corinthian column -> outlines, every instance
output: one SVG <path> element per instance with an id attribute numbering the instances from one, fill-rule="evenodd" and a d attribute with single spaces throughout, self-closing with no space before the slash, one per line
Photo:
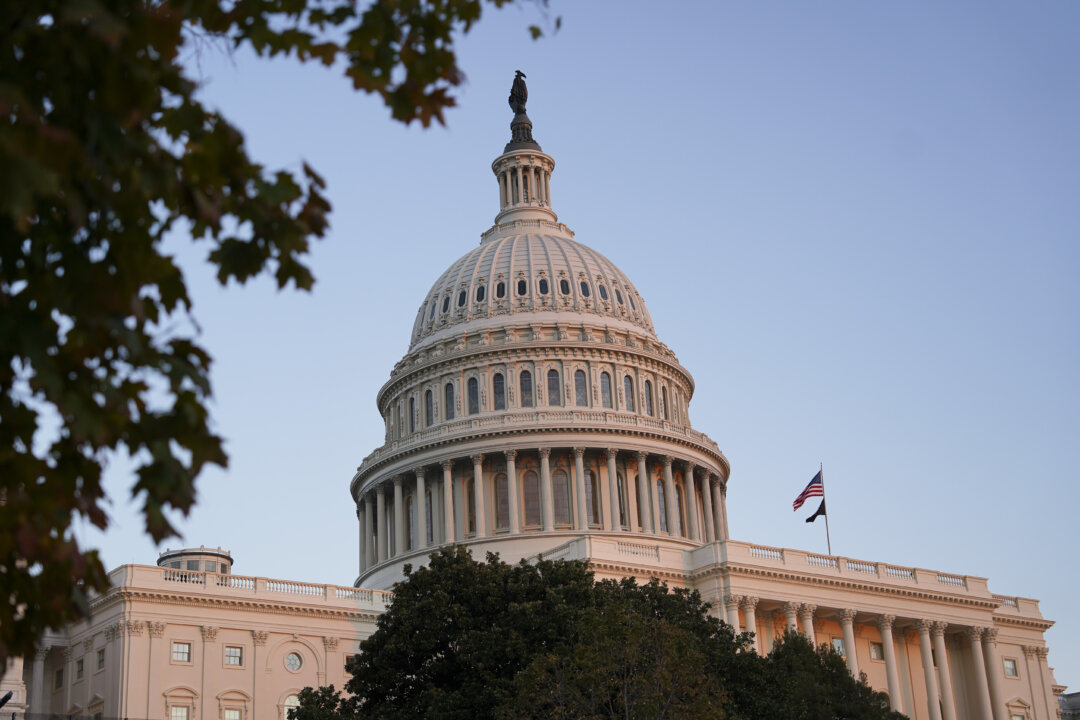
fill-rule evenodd
<path id="1" fill-rule="evenodd" d="M 920 647 L 929 714 L 931 720 L 942 720 L 939 702 L 939 691 L 935 672 L 929 631 L 932 623 L 928 620 L 922 619 L 917 622 L 917 627 L 920 640 Z"/>
<path id="2" fill-rule="evenodd" d="M 737 634 L 742 632 L 739 623 L 739 605 L 743 598 L 739 595 L 727 595 L 724 599 L 726 610 L 728 624 L 732 626 Z"/>
<path id="3" fill-rule="evenodd" d="M 957 720 L 956 708 L 946 645 L 944 639 L 944 634 L 947 624 L 942 622 L 936 622 L 932 624 L 931 633 L 935 652 L 937 659 L 940 687 L 942 698 L 943 714 L 944 720 Z"/>
<path id="4" fill-rule="evenodd" d="M 46 645 L 37 649 L 35 652 L 32 669 L 30 709 L 38 713 L 45 713 L 44 687 L 44 665 L 51 648 Z"/>
<path id="5" fill-rule="evenodd" d="M 688 528 L 685 534 L 691 539 L 697 541 L 702 541 L 698 526 L 695 471 L 695 465 L 691 462 L 687 462 L 685 473 L 686 497 Z"/>
<path id="6" fill-rule="evenodd" d="M 897 664 L 894 641 L 892 632 L 895 616 L 886 614 L 879 616 L 878 621 L 886 664 L 887 684 L 891 708 L 898 712 L 903 712 L 903 705 L 901 695 L 901 689 Z"/>
<path id="7" fill-rule="evenodd" d="M 792 602 L 786 602 L 783 607 L 786 621 L 785 627 L 787 631 L 794 632 L 798 632 L 797 614 L 799 610 L 800 606 L 798 603 Z"/>
<path id="8" fill-rule="evenodd" d="M 377 561 L 381 563 L 387 559 L 388 528 L 386 528 L 386 516 L 385 489 L 384 485 L 380 483 L 376 488 L 376 504 L 377 516 L 376 520 L 377 554 Z"/>
<path id="9" fill-rule="evenodd" d="M 366 568 L 367 553 L 366 542 L 366 529 L 363 508 L 364 504 L 362 500 L 356 503 L 356 514 L 358 523 L 359 545 L 359 573 L 362 574 Z"/>
<path id="10" fill-rule="evenodd" d="M 393 499 L 394 505 L 394 556 L 398 556 L 404 553 L 406 549 L 405 536 L 406 524 L 405 519 L 403 495 L 403 476 L 398 476 L 393 479 L 394 491 L 394 495 Z"/>
<path id="11" fill-rule="evenodd" d="M 510 523 L 509 521 L 509 530 L 511 534 L 516 534 L 520 533 L 520 510 L 518 486 L 518 481 L 516 469 L 516 450 L 505 451 L 508 488 Z"/>
<path id="12" fill-rule="evenodd" d="M 647 472 L 646 463 L 647 453 L 640 451 L 636 452 L 637 459 L 637 483 L 639 510 L 643 533 L 655 533 L 657 526 L 654 521 L 655 504 L 649 500 L 655 494 Z"/>
<path id="13" fill-rule="evenodd" d="M 454 543 L 456 539 L 454 516 L 452 471 L 453 465 L 453 460 L 447 459 L 442 461 L 441 465 L 443 472 L 442 488 L 443 500 L 443 534 L 445 543 Z"/>
<path id="14" fill-rule="evenodd" d="M 859 679 L 859 668 L 855 644 L 854 627 L 854 619 L 857 613 L 855 609 L 844 609 L 841 613 L 841 623 L 844 645 L 846 659 L 849 670 L 854 678 Z"/>
<path id="15" fill-rule="evenodd" d="M 704 482 L 702 489 L 703 511 L 705 530 L 705 538 L 706 542 L 713 542 L 717 539 L 714 523 L 714 514 L 712 498 L 712 481 L 710 472 L 706 471 Z"/>
<path id="16" fill-rule="evenodd" d="M 717 481 L 713 489 L 713 497 L 717 538 L 719 541 L 725 541 L 729 539 L 726 517 L 725 501 L 726 491 L 726 487 L 718 477 Z"/>
<path id="17" fill-rule="evenodd" d="M 618 531 L 622 529 L 621 519 L 619 510 L 620 504 L 620 497 L 616 464 L 616 458 L 618 450 L 614 448 L 609 448 L 606 450 L 607 466 L 607 472 L 609 488 L 610 505 L 609 512 L 605 514 L 605 519 L 608 524 L 608 529 L 612 531 Z"/>
<path id="18" fill-rule="evenodd" d="M 745 622 L 745 631 L 753 634 L 751 642 L 752 649 L 756 652 L 761 653 L 758 637 L 756 617 L 756 608 L 759 601 L 758 597 L 748 596 L 743 598 L 741 606 L 744 614 Z"/>
<path id="19" fill-rule="evenodd" d="M 668 534 L 672 536 L 676 535 L 678 512 L 678 502 L 674 487 L 672 471 L 672 466 L 673 458 L 665 455 L 663 459 L 664 477 L 665 505 Z"/>
<path id="20" fill-rule="evenodd" d="M 476 454 L 471 456 L 473 463 L 473 477 L 475 528 L 475 537 L 485 537 L 487 534 L 486 530 L 485 501 L 485 491 L 483 477 L 483 454 Z"/>
<path id="21" fill-rule="evenodd" d="M 810 642 L 812 646 L 816 647 L 816 639 L 813 621 L 813 616 L 817 606 L 810 604 L 802 604 L 800 607 L 800 617 L 803 628 L 803 632 Z"/>
<path id="22" fill-rule="evenodd" d="M 365 568 L 369 568 L 376 563 L 376 550 L 372 541 L 377 529 L 373 521 L 373 507 L 369 492 L 364 497 L 363 502 L 365 533 Z"/>
<path id="23" fill-rule="evenodd" d="M 583 459 L 586 448 L 576 447 L 572 450 L 575 458 L 575 486 L 577 502 L 576 503 L 577 510 L 575 520 L 575 524 L 578 531 L 586 531 L 588 528 L 588 524 L 585 483 Z"/>
<path id="24" fill-rule="evenodd" d="M 420 549 L 426 547 L 427 527 L 426 498 L 426 485 L 425 468 L 421 466 L 414 469 L 415 479 L 415 492 L 414 507 L 417 521 L 414 528 L 417 536 L 414 547 Z"/>
<path id="25" fill-rule="evenodd" d="M 1008 720 L 1007 714 L 1004 702 L 1001 684 L 1002 664 L 999 657 L 996 646 L 997 628 L 986 628 L 982 636 L 982 642 L 983 658 L 985 662 L 985 671 L 988 679 L 992 708 L 993 720 Z M 978 662 L 977 658 L 973 659 Z"/>
<path id="26" fill-rule="evenodd" d="M 553 519 L 553 493 L 550 469 L 550 460 L 551 448 L 539 448 L 540 461 L 541 463 L 541 491 L 543 531 L 550 532 L 554 530 Z"/>
<path id="27" fill-rule="evenodd" d="M 976 689 L 976 709 L 978 713 L 977 717 L 983 720 L 993 720 L 993 713 L 990 701 L 989 690 L 985 666 L 980 660 L 982 656 L 981 639 L 984 628 L 978 627 L 968 627 L 967 631 L 975 673 Z"/>

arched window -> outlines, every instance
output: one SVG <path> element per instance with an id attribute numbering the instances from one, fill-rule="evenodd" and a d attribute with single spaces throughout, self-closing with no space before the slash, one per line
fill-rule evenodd
<path id="1" fill-rule="evenodd" d="M 652 385 L 649 380 L 645 380 L 644 383 L 645 405 L 646 414 L 650 416 L 654 415 L 652 391 Z"/>
<path id="2" fill-rule="evenodd" d="M 632 378 L 628 375 L 624 377 L 625 409 L 630 412 L 635 412 L 634 391 L 634 386 Z"/>
<path id="3" fill-rule="evenodd" d="M 517 281 L 517 295 L 522 296 L 526 295 L 527 289 L 527 285 L 526 280 L 522 279 Z"/>
<path id="4" fill-rule="evenodd" d="M 497 372 L 493 377 L 493 406 L 494 410 L 506 410 L 505 381 L 503 374 Z"/>
<path id="5" fill-rule="evenodd" d="M 495 523 L 496 529 L 506 529 L 509 525 L 509 502 L 507 476 L 505 473 L 498 473 L 495 478 Z"/>
<path id="6" fill-rule="evenodd" d="M 533 388 L 531 372 L 527 370 L 523 370 L 520 375 L 520 383 L 521 407 L 534 407 L 533 394 Z"/>
<path id="7" fill-rule="evenodd" d="M 561 399 L 561 392 L 559 372 L 553 369 L 548 371 L 547 376 L 547 384 L 548 404 L 552 406 L 558 406 L 562 404 Z"/>
<path id="8" fill-rule="evenodd" d="M 444 420 L 451 420 L 454 418 L 455 406 L 455 393 L 453 383 L 447 383 L 445 386 L 445 393 Z"/>
<path id="9" fill-rule="evenodd" d="M 291 711 L 300 708 L 300 702 L 297 695 L 289 695 L 285 700 L 282 706 L 282 720 L 289 720 Z"/>
<path id="10" fill-rule="evenodd" d="M 504 282 L 501 281 L 496 284 L 496 297 L 500 299 L 505 297 L 506 293 L 506 287 Z"/>
<path id="11" fill-rule="evenodd" d="M 567 473 L 561 469 L 557 469 L 552 474 L 553 507 L 554 511 L 554 523 L 558 525 L 569 525 L 571 521 L 570 512 L 570 490 Z"/>
<path id="12" fill-rule="evenodd" d="M 432 392 L 430 389 L 425 392 L 425 426 L 431 426 L 434 421 L 433 396 Z"/>
<path id="13" fill-rule="evenodd" d="M 479 397 L 478 382 L 475 377 L 469 379 L 467 384 L 468 402 L 468 412 L 470 415 L 479 413 Z"/>
<path id="14" fill-rule="evenodd" d="M 560 280 L 560 290 L 563 295 L 569 295 L 571 291 L 569 281 L 564 278 Z"/>
<path id="15" fill-rule="evenodd" d="M 606 372 L 602 372 L 600 378 L 601 402 L 603 407 L 609 408 L 613 408 L 612 399 L 611 376 Z"/>
<path id="16" fill-rule="evenodd" d="M 523 491 L 525 514 L 525 526 L 539 526 L 541 522 L 540 500 L 539 485 L 538 477 L 535 471 L 530 470 L 525 473 L 523 480 Z"/>
<path id="17" fill-rule="evenodd" d="M 660 523 L 660 529 L 663 533 L 668 531 L 666 507 L 666 501 L 664 485 L 661 480 L 656 480 L 658 504 L 658 511 Z"/>
<path id="18" fill-rule="evenodd" d="M 668 410 L 668 395 L 667 391 L 666 386 L 662 386 L 661 391 L 661 407 L 662 417 L 665 421 L 669 419 Z"/>
<path id="19" fill-rule="evenodd" d="M 585 372 L 579 369 L 575 371 L 574 376 L 575 398 L 575 402 L 577 406 L 588 407 L 588 402 L 587 385 Z"/>
<path id="20" fill-rule="evenodd" d="M 590 295 L 590 290 L 589 286 L 587 282 L 583 280 L 580 284 L 581 293 L 583 297 L 588 298 Z"/>
<path id="21" fill-rule="evenodd" d="M 486 296 L 486 287 L 483 285 L 479 285 L 476 289 L 475 298 L 475 302 L 479 303 L 484 301 Z"/>
<path id="22" fill-rule="evenodd" d="M 415 430 L 416 415 L 415 408 L 415 397 L 410 397 L 408 406 L 409 418 L 409 432 L 414 434 Z"/>
<path id="23" fill-rule="evenodd" d="M 587 516 L 591 524 L 599 524 L 601 505 L 598 489 L 596 486 L 596 475 L 590 470 L 585 470 L 586 510 Z"/>
<path id="24" fill-rule="evenodd" d="M 547 278 L 541 278 L 538 283 L 538 290 L 541 295 L 547 295 L 549 291 L 549 286 Z"/>

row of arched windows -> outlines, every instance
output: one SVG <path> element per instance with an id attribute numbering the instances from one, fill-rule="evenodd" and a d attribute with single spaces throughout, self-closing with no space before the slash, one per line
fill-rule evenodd
<path id="1" fill-rule="evenodd" d="M 659 407 L 654 406 L 654 392 L 652 380 L 646 379 L 642 381 L 642 411 L 646 416 L 655 417 L 658 409 L 660 419 L 673 420 L 669 412 L 668 391 L 666 386 L 660 386 Z M 532 370 L 522 370 L 518 375 L 519 393 L 518 407 L 531 408 L 537 406 Z M 546 374 L 547 406 L 562 406 L 564 402 L 562 380 L 559 369 L 549 369 Z M 586 372 L 577 368 L 573 373 L 573 390 L 571 400 L 576 407 L 589 407 L 589 387 Z M 492 375 L 492 410 L 498 411 L 507 409 L 507 395 L 506 380 L 502 371 Z M 466 382 L 465 412 L 469 415 L 480 414 L 480 390 L 478 378 L 470 377 Z M 636 378 L 626 373 L 623 377 L 623 411 L 636 412 Z M 443 387 L 443 420 L 454 420 L 456 411 L 456 391 L 454 382 L 446 382 Z M 612 378 L 609 372 L 600 372 L 600 406 L 604 408 L 614 408 L 614 399 L 612 391 Z M 423 396 L 423 423 L 426 428 L 436 423 L 435 396 L 432 389 L 426 389 Z M 411 396 L 408 400 L 408 433 L 416 433 L 416 400 Z"/>

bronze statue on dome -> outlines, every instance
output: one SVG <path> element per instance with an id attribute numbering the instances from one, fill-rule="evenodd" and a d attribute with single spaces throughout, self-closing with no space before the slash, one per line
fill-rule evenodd
<path id="1" fill-rule="evenodd" d="M 525 81 L 526 75 L 521 71 L 517 69 L 508 100 L 510 106 L 516 114 L 522 114 L 526 112 L 526 105 L 528 93 Z"/>

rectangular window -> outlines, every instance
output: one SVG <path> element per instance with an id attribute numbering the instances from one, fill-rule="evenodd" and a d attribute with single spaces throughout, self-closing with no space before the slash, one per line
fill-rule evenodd
<path id="1" fill-rule="evenodd" d="M 831 642 L 833 650 L 842 656 L 846 656 L 843 638 L 832 638 Z"/>
<path id="2" fill-rule="evenodd" d="M 350 664 L 354 662 L 356 658 L 356 655 L 348 655 L 348 654 L 344 656 L 344 668 L 348 672 Z"/>
<path id="3" fill-rule="evenodd" d="M 217 572 L 217 563 L 212 561 L 207 561 L 205 564 L 205 568 L 207 572 Z"/>
<path id="4" fill-rule="evenodd" d="M 200 568 L 198 560 L 188 560 L 186 563 L 186 569 L 189 571 L 198 571 Z"/>
<path id="5" fill-rule="evenodd" d="M 876 660 L 883 661 L 884 659 L 883 643 L 870 642 L 870 656 L 872 660 Z"/>
<path id="6" fill-rule="evenodd" d="M 75 675 L 75 680 L 81 680 L 84 675 L 84 660 L 79 658 L 76 662 Z"/>
<path id="7" fill-rule="evenodd" d="M 224 709 L 224 716 L 223 720 L 242 720 L 241 710 L 233 708 L 234 709 Z"/>
<path id="8" fill-rule="evenodd" d="M 64 681 L 64 677 L 63 668 L 59 668 L 55 671 L 54 678 L 54 689 L 57 690 L 62 689 Z"/>
<path id="9" fill-rule="evenodd" d="M 177 706 L 172 706 L 170 710 L 170 720 L 188 720 L 189 716 L 189 708 L 185 706 L 181 707 Z"/>
<path id="10" fill-rule="evenodd" d="M 238 667 L 242 665 L 242 648 L 235 646 L 225 646 L 225 665 Z"/>
<path id="11" fill-rule="evenodd" d="M 187 642 L 173 642 L 172 647 L 172 662 L 187 663 L 191 662 L 191 643 Z"/>
<path id="12" fill-rule="evenodd" d="M 1019 676 L 1017 666 L 1015 659 L 1009 658 L 1003 659 L 1004 673 L 1006 677 L 1011 677 L 1015 678 Z"/>
<path id="13" fill-rule="evenodd" d="M 97 670 L 103 670 L 105 666 L 105 648 L 97 649 Z"/>

